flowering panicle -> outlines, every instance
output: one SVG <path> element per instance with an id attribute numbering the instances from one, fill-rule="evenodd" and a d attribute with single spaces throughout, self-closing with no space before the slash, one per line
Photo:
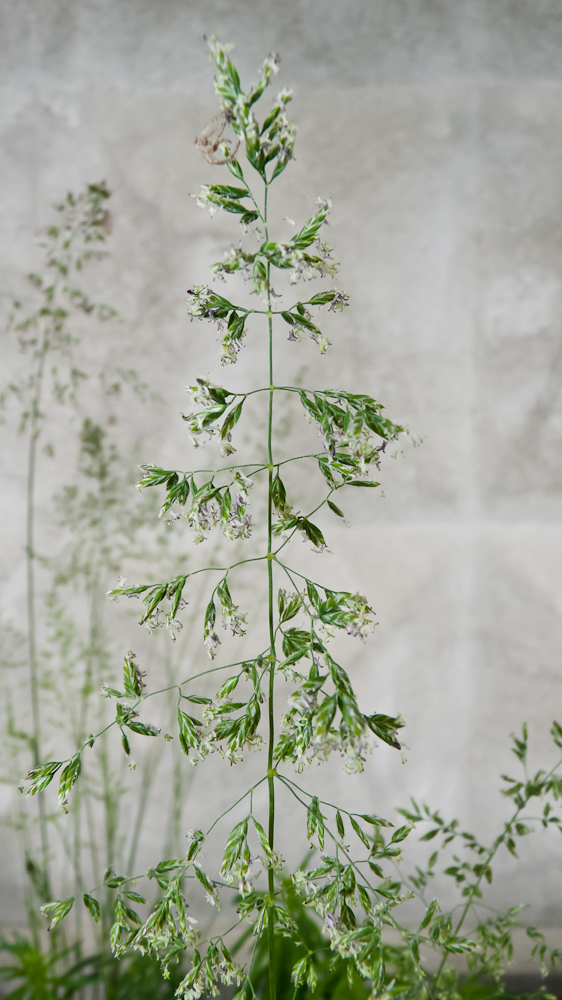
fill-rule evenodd
<path id="1" fill-rule="evenodd" d="M 329 307 L 328 311 L 341 312 L 349 305 L 349 295 L 343 292 L 336 291 Z"/>
<path id="2" fill-rule="evenodd" d="M 221 615 L 223 619 L 223 628 L 230 628 L 233 635 L 244 635 L 246 631 L 245 627 L 247 620 L 247 613 L 239 614 L 239 606 L 234 604 L 232 599 L 226 578 L 218 585 L 216 593 L 221 606 Z"/>
<path id="3" fill-rule="evenodd" d="M 188 916 L 188 888 L 201 886 L 208 904 L 218 909 L 222 887 L 238 890 L 237 917 L 248 921 L 258 944 L 268 935 L 269 996 L 274 994 L 275 957 L 281 935 L 297 949 L 294 967 L 282 969 L 296 996 L 346 992 L 339 974 L 343 967 L 352 993 L 360 976 L 372 998 L 459 1000 L 458 976 L 447 957 L 467 953 L 476 970 L 499 977 L 511 948 L 510 932 L 518 909 L 479 919 L 471 937 L 459 933 L 466 918 L 477 910 L 485 881 L 492 880 L 492 861 L 501 844 L 515 855 L 517 838 L 531 833 L 527 804 L 546 798 L 536 826 L 561 828 L 562 763 L 527 780 L 527 727 L 514 741 L 514 753 L 525 769 L 521 780 L 502 776 L 515 809 L 490 847 L 484 847 L 455 820 L 447 822 L 425 805 L 399 810 L 407 822 L 399 828 L 374 813 L 355 814 L 320 799 L 288 777 L 286 768 L 301 770 L 338 752 L 348 773 L 361 772 L 376 740 L 399 750 L 403 718 L 361 708 L 347 671 L 328 652 L 329 640 L 339 632 L 364 640 L 376 625 L 373 611 L 363 594 L 326 588 L 287 563 L 288 543 L 300 534 L 316 553 L 326 551 L 325 529 L 310 519 L 345 515 L 333 498 L 341 489 L 378 486 L 367 477 L 379 465 L 385 448 L 405 430 L 384 416 L 382 404 L 365 394 L 275 385 L 273 338 L 284 321 L 291 341 L 310 336 L 324 352 L 329 343 L 316 322 L 315 307 L 343 314 L 349 297 L 334 287 L 277 311 L 270 277 L 273 267 L 285 271 L 290 283 L 334 276 L 337 267 L 322 232 L 331 204 L 319 200 L 311 217 L 288 242 L 271 240 L 266 190 L 292 159 L 295 131 L 285 112 L 291 93 L 283 90 L 261 123 L 254 107 L 278 69 L 275 55 L 265 60 L 257 83 L 245 92 L 224 44 L 209 40 L 221 110 L 195 141 L 208 163 L 225 165 L 233 179 L 229 184 L 206 184 L 197 199 L 201 207 L 228 212 L 259 239 L 254 253 L 235 245 L 212 270 L 218 279 L 237 272 L 251 279 L 266 308 L 248 310 L 200 284 L 189 292 L 189 316 L 214 323 L 220 336 L 222 363 L 235 362 L 251 312 L 267 329 L 268 383 L 250 390 L 268 401 L 267 440 L 251 477 L 231 467 L 184 471 L 143 464 L 139 489 L 163 488 L 161 515 L 183 512 L 199 542 L 216 526 L 230 541 L 250 536 L 248 501 L 254 477 L 267 479 L 266 549 L 220 568 L 214 564 L 183 573 L 167 581 L 129 586 L 122 578 L 108 597 L 123 595 L 143 601 L 142 621 L 151 629 L 166 627 L 175 634 L 192 583 L 207 592 L 202 639 L 212 660 L 221 652 L 218 623 L 235 637 L 246 634 L 248 615 L 236 604 L 230 589 L 242 563 L 263 571 L 266 648 L 251 658 L 200 672 L 195 663 L 189 677 L 177 686 L 177 732 L 180 748 L 192 765 L 217 753 L 232 765 L 268 741 L 263 774 L 203 832 L 190 830 L 185 860 L 163 859 L 145 874 L 159 890 L 145 920 L 130 904 L 147 905 L 130 878 L 106 871 L 103 892 L 115 891 L 111 947 L 117 957 L 131 948 L 159 959 L 165 972 L 188 947 L 193 950 L 192 965 L 177 990 L 178 1000 L 198 1000 L 237 983 L 236 1000 L 249 1000 L 267 992 L 253 964 L 247 972 L 233 960 L 221 934 L 200 942 L 196 919 Z M 219 438 L 222 454 L 233 453 L 232 434 L 248 397 L 200 378 L 191 389 L 194 411 L 184 418 L 195 446 L 206 437 Z M 149 699 L 144 675 L 129 652 L 123 663 L 122 691 L 104 685 L 103 696 L 116 702 L 113 727 L 129 760 L 132 740 L 160 737 L 160 729 L 140 718 Z M 318 454 L 281 458 L 272 431 L 279 391 L 296 395 L 323 442 Z M 283 875 L 284 859 L 275 849 L 277 789 L 293 803 L 291 837 L 298 837 L 298 811 L 302 816 L 302 836 L 321 857 L 316 868 L 293 873 L 294 894 Z M 25 779 L 28 795 L 40 793 L 58 776 L 58 798 L 63 810 L 81 773 L 83 752 L 98 740 L 93 734 L 67 759 L 34 766 Z M 282 465 L 312 461 L 329 489 L 309 514 L 293 509 L 280 475 Z M 460 908 L 441 914 L 437 900 L 424 899 L 439 853 L 459 837 L 467 853 L 444 870 L 460 889 Z M 431 824 L 421 840 L 432 841 L 430 861 L 406 880 L 393 881 L 386 866 L 400 862 L 403 841 L 418 822 Z M 56 257 L 48 264 L 66 280 L 67 244 L 79 226 L 82 210 L 69 196 L 55 240 Z M 79 261 L 94 253 L 110 222 L 103 205 L 108 194 L 103 187 L 89 189 L 91 246 L 80 249 Z M 220 820 L 235 824 L 225 836 L 220 875 L 214 881 L 202 868 L 202 846 L 208 835 L 221 836 Z M 50 308 L 51 286 L 31 277 L 46 298 L 45 308 L 15 328 L 22 333 L 44 320 L 55 335 L 60 316 Z M 424 905 L 414 920 L 401 928 L 394 910 L 414 893 Z M 307 912 L 315 915 L 334 954 L 328 981 L 322 979 L 326 949 L 319 946 Z M 278 676 L 292 684 L 281 727 L 274 726 Z M 77 896 L 42 906 L 53 928 L 69 913 Z M 233 671 L 211 696 L 196 693 L 193 682 L 205 673 L 207 683 L 221 670 Z M 243 146 L 250 169 L 266 184 L 255 197 L 236 154 Z M 441 953 L 438 972 L 429 972 L 419 960 L 421 947 Z M 543 934 L 535 928 L 527 928 L 542 962 L 549 951 Z M 96 922 L 103 910 L 93 891 L 81 897 Z M 85 312 L 92 308 L 87 297 L 66 287 L 62 290 Z M 550 732 L 557 748 L 562 749 L 562 726 L 555 722 Z M 64 323 L 57 350 L 68 343 Z M 275 607 L 274 582 L 282 580 Z"/>
<path id="4" fill-rule="evenodd" d="M 179 1000 L 198 1000 L 202 995 L 218 996 L 220 991 L 218 987 L 219 983 L 230 986 L 233 982 L 240 986 L 245 977 L 245 972 L 242 966 L 234 962 L 231 955 L 223 941 L 219 939 L 216 944 L 212 941 L 209 946 L 205 957 L 201 958 L 199 952 L 195 951 L 191 969 L 178 986 L 175 995 Z"/>
<path id="5" fill-rule="evenodd" d="M 215 66 L 215 89 L 219 97 L 221 108 L 234 133 L 244 139 L 247 158 L 254 168 L 264 177 L 267 164 L 277 160 L 271 179 L 279 175 L 292 157 L 297 128 L 287 119 L 286 108 L 293 95 L 286 88 L 280 91 L 273 107 L 260 127 L 252 109 L 278 70 L 278 56 L 271 53 L 263 62 L 259 80 L 247 93 L 242 90 L 238 74 L 229 59 L 225 47 L 212 37 L 209 41 L 210 56 Z"/>
<path id="6" fill-rule="evenodd" d="M 316 254 L 310 254 L 298 249 L 294 249 L 289 245 L 284 245 L 282 258 L 284 262 L 283 266 L 287 266 L 293 268 L 289 280 L 293 285 L 302 280 L 311 280 L 318 277 L 335 277 L 339 270 L 339 266 L 331 257 L 332 249 L 327 243 L 321 240 L 317 240 L 314 245 L 316 249 Z"/>
<path id="7" fill-rule="evenodd" d="M 186 520 L 193 531 L 195 543 L 203 542 L 213 527 L 219 526 L 225 538 L 231 541 L 250 537 L 252 527 L 251 516 L 246 511 L 249 490 L 254 483 L 237 470 L 229 487 L 217 488 L 211 481 L 194 494 L 191 506 L 186 512 Z"/>
<path id="8" fill-rule="evenodd" d="M 331 487 L 336 489 L 345 484 L 356 485 L 368 475 L 371 466 L 380 467 L 380 460 L 388 442 L 396 439 L 406 430 L 382 415 L 383 406 L 368 396 L 343 392 L 325 391 L 318 392 L 300 391 L 300 398 L 308 420 L 315 421 L 323 438 L 327 456 L 318 460 L 320 470 Z M 379 486 L 378 482 L 366 485 Z"/>
<path id="9" fill-rule="evenodd" d="M 221 364 L 235 363 L 245 335 L 245 324 L 248 314 L 248 310 L 238 310 L 228 300 L 212 291 L 209 287 L 196 285 L 188 293 L 188 314 L 191 318 L 206 319 L 216 325 L 218 331 L 222 338 L 221 345 Z"/>
<path id="10" fill-rule="evenodd" d="M 294 156 L 295 128 L 286 114 L 291 92 L 282 89 L 264 119 L 257 118 L 255 106 L 277 71 L 277 56 L 266 58 L 256 84 L 245 91 L 225 45 L 212 38 L 209 45 L 221 110 L 195 140 L 208 163 L 227 166 L 229 183 L 207 183 L 196 197 L 197 206 L 238 219 L 245 234 L 251 228 L 252 240 L 236 242 L 210 270 L 225 286 L 226 276 L 241 275 L 262 302 L 249 310 L 204 284 L 193 285 L 188 292 L 188 316 L 212 324 L 218 335 L 222 364 L 234 363 L 245 341 L 249 317 L 267 328 L 268 383 L 237 393 L 201 376 L 190 387 L 190 408 L 183 420 L 194 447 L 214 441 L 224 457 L 235 453 L 233 437 L 249 394 L 256 403 L 267 400 L 267 438 L 260 462 L 239 468 L 217 463 L 210 469 L 170 469 L 144 464 L 138 487 L 163 489 L 160 515 L 178 522 L 182 514 L 198 544 L 216 527 L 229 542 L 249 539 L 253 526 L 248 504 L 255 479 L 267 480 L 266 548 L 228 561 L 182 572 L 171 580 L 129 586 L 123 579 L 108 596 L 138 598 L 142 605 L 141 620 L 151 631 L 166 627 L 174 638 L 193 585 L 207 594 L 201 638 L 210 660 L 218 663 L 201 672 L 197 665 L 177 688 L 177 731 L 179 746 L 193 766 L 217 753 L 233 766 L 268 742 L 266 773 L 218 818 L 232 816 L 233 827 L 226 836 L 219 878 L 212 880 L 201 867 L 203 832 L 191 832 L 185 861 L 165 860 L 147 873 L 161 891 L 145 921 L 125 901 L 142 899 L 120 875 L 105 884 L 118 890 L 112 939 L 115 955 L 130 947 L 159 958 L 165 969 L 188 947 L 193 949 L 193 963 L 177 990 L 178 1000 L 198 1000 L 236 982 L 238 1000 L 250 1000 L 256 993 L 252 976 L 235 963 L 220 935 L 200 943 L 194 919 L 188 917 L 185 885 L 200 883 L 208 903 L 218 909 L 222 886 L 238 891 L 237 913 L 260 939 L 267 930 L 271 945 L 283 934 L 300 947 L 297 901 L 288 895 L 283 856 L 274 847 L 276 787 L 293 794 L 306 815 L 302 833 L 322 851 L 320 868 L 294 876 L 310 907 L 321 919 L 333 951 L 372 981 L 373 997 L 414 996 L 375 967 L 381 953 L 379 922 L 400 897 L 377 865 L 384 858 L 399 857 L 400 830 L 381 848 L 379 817 L 344 814 L 369 856 L 365 861 L 380 881 L 374 888 L 350 859 L 343 817 L 336 807 L 335 827 L 329 827 L 321 810 L 327 806 L 289 779 L 285 771 L 322 763 L 337 752 L 349 774 L 362 771 L 376 739 L 398 749 L 403 718 L 361 708 L 347 672 L 327 651 L 336 632 L 365 640 L 376 624 L 371 606 L 361 593 L 328 589 L 287 564 L 288 544 L 300 536 L 316 554 L 328 551 L 323 516 L 345 518 L 333 495 L 345 487 L 376 487 L 367 477 L 372 467 L 378 468 L 386 443 L 395 440 L 403 429 L 383 416 L 381 404 L 367 395 L 275 385 L 273 338 L 284 325 L 290 341 L 312 338 L 323 355 L 330 343 L 319 325 L 318 308 L 344 314 L 350 298 L 332 286 L 277 310 L 272 274 L 284 271 L 290 291 L 315 279 L 332 281 L 339 269 L 323 231 L 332 203 L 318 198 L 311 215 L 290 239 L 275 241 L 269 224 L 267 190 Z M 266 647 L 248 659 L 227 665 L 229 673 L 211 697 L 191 684 L 205 673 L 207 684 L 221 669 L 223 647 L 249 631 L 249 613 L 241 610 L 234 587 L 239 566 L 249 563 L 266 578 Z M 316 454 L 289 458 L 279 455 L 273 432 L 278 392 L 294 394 L 323 439 Z M 129 734 L 158 738 L 159 730 L 138 717 L 147 697 L 142 674 L 129 654 L 124 667 L 124 693 L 107 687 L 105 697 L 118 699 L 115 719 L 125 753 L 130 756 Z M 313 463 L 329 488 L 310 514 L 291 505 L 279 471 L 290 461 Z M 27 776 L 34 795 L 60 771 L 60 799 L 65 804 L 81 768 L 79 752 L 66 762 L 50 762 Z M 306 948 L 289 973 L 295 990 L 317 991 L 317 956 Z M 291 684 L 285 714 L 277 728 L 276 682 L 280 676 Z M 68 901 L 51 905 L 54 921 L 63 918 Z M 263 825 L 261 787 L 268 794 L 267 831 Z M 257 174 L 266 186 L 256 195 L 249 180 Z M 101 912 L 94 897 L 83 897 L 93 916 Z M 278 590 L 275 609 L 273 582 L 280 576 L 285 586 Z M 323 854 L 333 840 L 336 858 Z M 215 837 L 221 830 L 217 820 L 209 829 Z M 362 923 L 356 911 L 361 905 L 366 915 Z"/>
<path id="11" fill-rule="evenodd" d="M 244 251 L 240 245 L 232 248 L 224 254 L 222 260 L 211 265 L 211 269 L 214 275 L 220 280 L 224 281 L 226 276 L 238 272 L 242 274 L 244 278 L 248 277 L 256 255 Z"/>
<path id="12" fill-rule="evenodd" d="M 196 386 L 186 387 L 186 391 L 191 392 L 193 405 L 202 405 L 203 409 L 196 413 L 182 414 L 183 420 L 187 423 L 194 447 L 199 447 L 199 438 L 204 432 L 210 438 L 219 433 L 221 441 L 221 455 L 226 456 L 233 454 L 236 450 L 232 444 L 232 431 L 241 415 L 245 399 L 244 394 L 239 402 L 235 401 L 238 395 L 212 383 L 208 379 L 198 378 Z M 219 422 L 224 415 L 224 420 L 219 427 Z M 142 481 L 138 486 L 142 486 L 146 483 Z M 156 485 L 151 481 L 148 485 Z M 232 407 L 227 414 L 228 407 Z M 149 467 L 153 469 L 158 467 Z"/>

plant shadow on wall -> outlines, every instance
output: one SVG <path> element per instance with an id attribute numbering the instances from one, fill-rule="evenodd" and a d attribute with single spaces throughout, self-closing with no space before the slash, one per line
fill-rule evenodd
<path id="1" fill-rule="evenodd" d="M 154 519 L 152 506 L 130 489 L 135 471 L 120 454 L 116 439 L 124 414 L 130 412 L 134 397 L 150 406 L 155 401 L 134 371 L 117 369 L 104 360 L 115 352 L 115 338 L 127 336 L 114 310 L 93 300 L 87 291 L 87 266 L 103 258 L 112 226 L 107 187 L 91 184 L 79 195 L 68 194 L 57 208 L 54 221 L 40 240 L 45 253 L 43 270 L 29 276 L 39 302 L 15 302 L 7 333 L 18 350 L 18 372 L 2 394 L 7 429 L 13 418 L 19 419 L 19 432 L 27 447 L 26 543 L 27 617 L 25 634 L 7 623 L 2 632 L 2 781 L 15 789 L 23 771 L 40 764 L 64 729 L 68 747 L 76 749 L 108 723 L 111 705 L 101 685 L 115 682 L 116 637 L 107 630 L 105 590 L 118 569 L 126 565 L 168 565 L 167 527 Z M 2 821 L 16 829 L 24 873 L 28 934 L 0 944 L 7 960 L 0 975 L 19 983 L 14 994 L 49 998 L 70 995 L 92 985 L 109 997 L 119 995 L 139 978 L 148 983 L 155 964 L 140 958 L 123 967 L 113 961 L 108 943 L 112 917 L 111 899 L 102 900 L 100 930 L 96 936 L 85 924 L 86 912 L 76 909 L 73 923 L 52 936 L 48 950 L 38 908 L 56 893 L 81 892 L 113 863 L 132 872 L 164 746 L 159 740 L 141 759 L 134 779 L 140 794 L 133 810 L 127 800 L 127 762 L 103 735 L 71 803 L 61 802 L 67 816 L 46 807 L 45 798 L 27 800 L 16 793 L 14 807 Z M 162 847 L 168 854 L 179 841 L 187 781 L 176 766 L 168 791 L 168 813 Z M 163 656 L 163 680 L 171 683 L 184 650 L 181 640 Z M 163 703 L 163 720 L 175 706 Z M 51 482 L 56 483 L 54 498 L 47 500 Z M 128 627 L 129 615 L 124 615 L 121 627 Z"/>
<path id="2" fill-rule="evenodd" d="M 320 199 L 311 218 L 285 243 L 270 233 L 268 190 L 291 162 L 296 131 L 286 114 L 291 95 L 283 89 L 260 125 L 253 111 L 277 69 L 275 56 L 265 60 L 258 83 L 245 93 L 225 47 L 213 39 L 209 42 L 221 112 L 197 141 L 210 163 L 225 166 L 233 180 L 202 187 L 199 205 L 239 217 L 245 238 L 211 269 L 217 278 L 245 277 L 255 298 L 241 305 L 201 284 L 189 292 L 190 317 L 206 320 L 219 330 L 222 364 L 233 364 L 254 324 L 262 326 L 268 382 L 237 392 L 200 377 L 191 391 L 194 410 L 184 417 L 194 443 L 217 438 L 224 461 L 215 468 L 171 469 L 145 464 L 140 487 L 164 489 L 162 513 L 179 527 L 182 510 L 196 542 L 203 542 L 215 528 L 230 542 L 256 537 L 256 554 L 195 569 L 179 569 L 173 576 L 115 588 L 112 597 L 135 596 L 144 602 L 143 622 L 174 631 L 194 595 L 204 590 L 206 609 L 201 621 L 202 640 L 214 665 L 168 685 L 177 699 L 176 730 L 181 751 L 196 763 L 218 752 L 228 765 L 240 765 L 248 751 L 263 752 L 263 773 L 204 830 L 191 830 L 186 856 L 158 858 L 147 872 L 127 872 L 112 865 L 92 888 L 42 906 L 53 930 L 79 904 L 100 920 L 108 891 L 114 893 L 111 947 L 118 958 L 135 951 L 160 961 L 165 977 L 187 953 L 191 959 L 175 995 L 192 1000 L 230 986 L 239 998 L 289 996 L 458 997 L 494 994 L 510 959 L 519 906 L 498 914 L 485 905 L 484 888 L 491 882 L 495 855 L 504 848 L 516 855 L 517 840 L 537 828 L 560 828 L 561 763 L 527 774 L 527 730 L 513 743 L 523 777 L 502 779 L 511 814 L 490 846 L 429 808 L 412 803 L 396 825 L 373 810 L 358 814 L 305 790 L 296 778 L 306 766 L 342 757 L 345 770 L 360 773 L 375 740 L 399 750 L 403 718 L 361 708 L 346 670 L 330 653 L 329 641 L 340 631 L 363 641 L 375 625 L 368 601 L 360 594 L 326 587 L 317 559 L 314 573 L 302 573 L 290 562 L 291 542 L 304 538 L 317 556 L 326 551 L 330 519 L 344 517 L 339 498 L 355 488 L 374 490 L 385 450 L 406 431 L 383 414 L 383 405 L 364 393 L 275 384 L 275 361 L 282 344 L 310 337 L 323 354 L 329 345 L 318 318 L 321 308 L 344 313 L 349 297 L 334 287 L 295 299 L 300 282 L 334 277 L 338 268 L 322 232 L 331 205 Z M 126 656 L 121 684 L 107 693 L 116 700 L 115 719 L 102 732 L 120 731 L 126 756 L 133 734 L 154 738 L 158 731 L 146 713 L 161 690 L 150 690 L 133 655 Z M 57 777 L 62 804 L 79 792 L 82 762 L 96 755 L 101 736 L 90 736 L 70 756 L 33 767 L 27 777 L 27 792 L 40 793 Z M 290 398 L 318 431 L 322 443 L 293 458 L 272 443 L 279 398 Z M 247 615 L 239 604 L 240 572 L 252 566 L 265 595 L 262 626 L 244 640 L 250 655 L 223 657 L 218 622 L 235 637 L 247 633 Z M 308 842 L 318 856 L 289 873 L 276 834 L 279 809 L 301 812 L 303 856 Z M 238 427 L 250 397 L 264 402 L 264 441 L 257 462 L 235 462 Z M 204 936 L 193 910 L 202 890 L 213 908 L 229 898 L 235 906 L 220 932 Z M 419 825 L 431 851 L 426 865 L 407 873 L 405 843 Z M 289 480 L 294 466 L 306 472 L 313 494 L 306 512 L 295 509 Z M 440 867 L 459 889 L 454 907 L 442 910 L 430 887 Z M 528 928 L 532 951 L 544 968 L 558 959 L 536 928 Z M 220 843 L 221 870 L 210 870 L 202 854 Z M 226 673 L 212 698 L 196 682 Z M 277 717 L 278 685 L 291 691 L 283 719 Z M 553 723 L 554 747 L 562 749 L 562 729 Z M 254 526 L 252 506 L 262 514 Z"/>

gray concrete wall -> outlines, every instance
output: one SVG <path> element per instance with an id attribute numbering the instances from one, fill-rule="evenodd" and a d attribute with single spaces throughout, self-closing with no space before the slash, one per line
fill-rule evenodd
<path id="1" fill-rule="evenodd" d="M 330 528 L 329 578 L 371 595 L 381 625 L 365 650 L 352 649 L 350 662 L 366 699 L 407 717 L 408 764 L 383 749 L 375 754 L 365 778 L 348 782 L 351 800 L 384 811 L 415 794 L 489 837 L 507 806 L 498 793 L 500 772 L 510 768 L 509 733 L 528 720 L 538 764 L 550 759 L 548 726 L 560 709 L 560 653 L 562 634 L 561 320 L 562 12 L 556 0 L 405 0 L 334 3 L 107 0 L 5 0 L 0 14 L 2 57 L 2 292 L 16 292 L 32 261 L 29 242 L 59 193 L 104 176 L 116 195 L 113 262 L 104 266 L 104 291 L 125 315 L 128 331 L 116 351 L 154 381 L 167 404 L 143 431 L 144 459 L 177 462 L 186 445 L 177 417 L 184 384 L 201 371 L 222 379 L 213 339 L 186 320 L 185 288 L 206 278 L 206 266 L 237 238 L 235 224 L 200 213 L 188 196 L 213 173 L 198 157 L 192 141 L 214 110 L 214 99 L 202 33 L 235 41 L 237 62 L 247 80 L 265 53 L 274 48 L 283 56 L 280 82 L 295 89 L 293 113 L 299 128 L 295 163 L 283 176 L 283 214 L 304 219 L 318 194 L 333 197 L 332 240 L 352 306 L 334 329 L 332 351 L 319 361 L 312 345 L 291 345 L 287 371 L 305 366 L 304 381 L 371 392 L 426 440 L 384 469 L 385 499 L 354 498 L 345 505 L 356 531 Z M 560 928 L 561 855 L 558 840 L 538 837 L 535 851 L 523 848 L 521 865 L 502 859 L 495 884 L 495 902 L 531 902 L 534 922 Z M 6 437 L 1 539 L 7 557 L 1 574 L 6 616 L 14 616 L 23 596 L 22 477 L 18 446 Z M 249 383 L 260 366 L 258 340 L 252 341 L 229 383 Z M 202 769 L 191 794 L 207 809 Z M 4 868 L 10 899 L 17 879 L 10 863 Z"/>

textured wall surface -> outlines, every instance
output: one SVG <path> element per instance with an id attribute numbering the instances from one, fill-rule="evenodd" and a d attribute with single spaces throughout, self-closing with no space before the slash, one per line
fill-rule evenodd
<path id="1" fill-rule="evenodd" d="M 286 373 L 300 369 L 305 383 L 371 392 L 425 440 L 383 469 L 385 498 L 352 497 L 345 508 L 355 530 L 330 526 L 331 555 L 323 566 L 329 580 L 370 594 L 380 625 L 367 647 L 349 649 L 347 661 L 365 698 L 382 710 L 403 712 L 407 720 L 408 764 L 387 750 L 376 751 L 363 778 L 338 776 L 339 791 L 364 808 L 390 809 L 414 794 L 489 837 L 507 806 L 498 793 L 500 772 L 510 768 L 509 733 L 528 720 L 538 762 L 550 760 L 548 725 L 560 708 L 560 652 L 562 645 L 562 396 L 562 235 L 562 11 L 557 0 L 351 0 L 345 3 L 193 0 L 4 0 L 1 12 L 1 285 L 3 296 L 18 292 L 21 274 L 33 266 L 30 242 L 61 192 L 104 177 L 115 194 L 113 258 L 104 268 L 104 295 L 119 306 L 130 332 L 115 349 L 118 362 L 134 364 L 167 401 L 142 431 L 142 460 L 177 463 L 187 448 L 178 412 L 185 403 L 181 387 L 200 372 L 222 380 L 213 333 L 186 321 L 185 288 L 207 279 L 205 267 L 238 237 L 234 222 L 200 212 L 190 198 L 212 170 L 199 159 L 192 140 L 214 111 L 211 77 L 201 36 L 207 32 L 232 41 L 246 81 L 271 48 L 282 53 L 281 84 L 294 87 L 293 115 L 298 125 L 297 160 L 281 181 L 283 214 L 304 220 L 319 193 L 334 201 L 330 236 L 352 306 L 333 326 L 333 348 L 321 359 L 312 344 L 287 345 Z M 562 927 L 560 843 L 544 837 L 516 863 L 503 858 L 494 887 L 498 903 L 530 901 L 533 919 L 544 926 Z M 6 619 L 16 617 L 24 595 L 22 506 L 24 475 L 18 443 L 7 434 L 2 449 L 1 545 L 4 555 L 0 578 Z M 2 854 L 1 917 L 8 920 L 19 877 L 11 854 Z M 260 369 L 260 343 L 252 338 L 228 384 L 245 385 Z M 209 812 L 208 783 L 199 770 L 190 795 Z M 231 793 L 214 761 L 211 769 L 221 803 Z M 137 441 L 138 427 L 122 431 Z"/>

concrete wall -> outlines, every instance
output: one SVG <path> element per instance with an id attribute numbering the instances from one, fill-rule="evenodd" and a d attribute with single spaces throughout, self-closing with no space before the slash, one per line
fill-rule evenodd
<path id="1" fill-rule="evenodd" d="M 282 214 L 304 219 L 318 194 L 334 198 L 331 238 L 352 306 L 333 329 L 334 347 L 320 361 L 312 345 L 290 345 L 289 370 L 305 367 L 304 382 L 372 392 L 396 419 L 405 420 L 426 441 L 383 469 L 385 499 L 354 498 L 345 505 L 356 532 L 330 526 L 329 578 L 371 595 L 381 625 L 365 650 L 352 649 L 350 664 L 366 699 L 407 717 L 408 764 L 383 749 L 375 754 L 365 778 L 349 782 L 351 800 L 384 811 L 415 794 L 488 837 L 507 808 L 498 793 L 500 772 L 510 768 L 509 733 L 528 720 L 538 763 L 551 759 L 547 728 L 560 709 L 560 652 L 562 636 L 561 316 L 562 12 L 556 0 L 349 0 L 345 3 L 154 0 L 4 0 L 1 15 L 2 79 L 2 291 L 13 292 L 31 263 L 30 240 L 60 193 L 104 176 L 115 193 L 114 257 L 104 272 L 107 295 L 124 314 L 130 334 L 116 351 L 154 381 L 167 406 L 142 433 L 145 460 L 178 460 L 186 441 L 177 419 L 183 385 L 201 371 L 226 380 L 217 363 L 214 338 L 186 320 L 185 288 L 206 278 L 206 265 L 238 236 L 228 218 L 208 219 L 188 198 L 214 171 L 200 160 L 192 142 L 215 108 L 202 33 L 235 41 L 237 62 L 247 80 L 265 53 L 274 48 L 283 56 L 280 83 L 295 88 L 293 113 L 299 128 L 295 163 L 284 175 Z M 561 854 L 558 840 L 541 838 L 518 867 L 502 859 L 494 888 L 497 903 L 529 901 L 535 923 L 560 927 Z M 8 618 L 23 595 L 21 493 L 23 478 L 17 446 L 6 437 L 2 537 L 7 557 L 1 576 Z M 256 338 L 228 383 L 247 384 L 261 364 Z M 205 780 L 201 769 L 193 793 L 205 807 Z"/>

